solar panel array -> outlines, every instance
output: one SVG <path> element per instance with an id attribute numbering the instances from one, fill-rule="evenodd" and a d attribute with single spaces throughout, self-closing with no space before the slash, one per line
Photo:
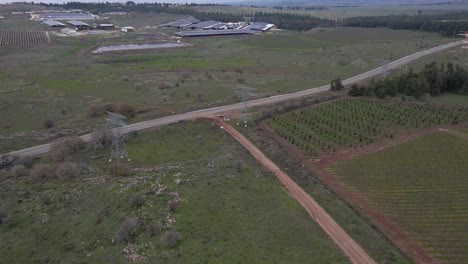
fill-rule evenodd
<path id="1" fill-rule="evenodd" d="M 254 34 L 254 32 L 250 30 L 245 30 L 242 29 L 238 30 L 202 30 L 188 31 L 184 31 L 173 33 L 176 35 L 182 37 L 193 37 L 210 36 L 214 36 L 233 35 L 237 35 Z"/>
<path id="2" fill-rule="evenodd" d="M 189 17 L 189 18 L 177 20 L 169 23 L 165 25 L 167 26 L 172 27 L 178 27 L 178 28 L 191 25 L 199 22 L 201 21 L 197 19 L 192 17 Z"/>
<path id="3" fill-rule="evenodd" d="M 57 21 L 51 20 L 46 20 L 42 22 L 43 24 L 48 26 L 51 27 L 63 27 L 66 25 L 62 23 Z"/>
<path id="4" fill-rule="evenodd" d="M 62 12 L 51 12 L 47 13 L 39 14 L 39 18 L 41 19 L 54 20 L 65 20 L 84 19 L 94 19 L 97 17 L 94 15 L 80 13 Z"/>
<path id="5" fill-rule="evenodd" d="M 206 21 L 194 24 L 187 26 L 194 29 L 208 29 L 212 27 L 222 23 L 222 22 L 210 20 L 211 21 Z"/>
<path id="6" fill-rule="evenodd" d="M 264 22 L 254 22 L 254 23 L 244 28 L 244 29 L 248 30 L 252 30 L 265 31 L 269 29 L 275 25 Z"/>
<path id="7" fill-rule="evenodd" d="M 89 24 L 87 24 L 83 22 L 75 20 L 69 20 L 71 21 L 66 21 L 70 24 L 76 27 L 89 27 Z"/>

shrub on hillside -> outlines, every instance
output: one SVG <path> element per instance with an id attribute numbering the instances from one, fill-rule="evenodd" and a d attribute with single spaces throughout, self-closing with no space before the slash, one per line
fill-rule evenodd
<path id="1" fill-rule="evenodd" d="M 136 112 L 136 108 L 128 103 L 121 103 L 117 108 L 115 112 L 116 112 L 123 115 L 127 117 L 132 117 L 134 116 Z"/>
<path id="2" fill-rule="evenodd" d="M 158 224 L 148 224 L 146 228 L 146 234 L 151 237 L 155 236 L 159 233 L 160 227 Z"/>
<path id="3" fill-rule="evenodd" d="M 129 200 L 129 202 L 130 206 L 135 207 L 140 207 L 144 204 L 146 200 L 144 196 L 140 194 L 133 194 Z"/>
<path id="4" fill-rule="evenodd" d="M 133 241 L 133 239 L 137 232 L 139 227 L 139 223 L 137 218 L 126 218 L 121 224 L 116 234 L 115 239 L 116 242 L 122 244 L 128 243 Z"/>
<path id="5" fill-rule="evenodd" d="M 44 182 L 56 179 L 56 176 L 55 171 L 53 166 L 49 164 L 37 164 L 30 172 L 30 176 L 33 181 L 38 182 Z"/>
<path id="6" fill-rule="evenodd" d="M 79 137 L 65 137 L 60 139 L 59 139 L 51 144 L 49 152 L 49 156 L 55 161 L 61 161 L 65 160 L 68 156 L 74 154 L 84 147 L 84 141 Z"/>
<path id="7" fill-rule="evenodd" d="M 110 169 L 112 177 L 113 176 L 130 176 L 132 171 L 131 169 L 131 165 L 128 162 L 120 160 L 116 162 L 114 162 L 112 163 Z"/>
<path id="8" fill-rule="evenodd" d="M 162 235 L 161 240 L 161 244 L 166 247 L 172 247 L 176 246 L 180 238 L 179 233 L 174 230 L 169 230 L 171 231 L 167 231 Z"/>
<path id="9" fill-rule="evenodd" d="M 88 109 L 88 115 L 89 117 L 93 117 L 101 115 L 105 113 L 106 109 L 104 104 L 100 103 L 101 104 L 97 104 L 91 105 Z"/>
<path id="10" fill-rule="evenodd" d="M 1 219 L 1 222 L 4 226 L 9 227 L 15 225 L 17 222 L 15 218 L 11 216 L 7 216 L 6 218 Z"/>
<path id="11" fill-rule="evenodd" d="M 77 164 L 73 162 L 66 162 L 64 163 L 63 163 L 57 168 L 56 173 L 58 179 L 66 182 L 70 182 L 75 180 L 79 178 L 81 173 L 78 164 Z"/>
<path id="12" fill-rule="evenodd" d="M 48 119 L 44 121 L 43 125 L 45 129 L 48 129 L 53 127 L 54 126 L 54 122 L 52 120 Z"/>
<path id="13" fill-rule="evenodd" d="M 8 215 L 7 213 L 1 210 L 0 211 L 0 221 L 1 223 L 2 219 L 6 218 Z"/>
<path id="14" fill-rule="evenodd" d="M 16 165 L 9 170 L 9 173 L 10 177 L 19 178 L 17 177 L 22 177 L 26 175 L 26 171 L 25 166 L 20 164 L 21 165 Z"/>
<path id="15" fill-rule="evenodd" d="M 177 211 L 176 210 L 178 206 L 178 202 L 175 200 L 171 200 L 167 202 L 167 210 L 171 212 Z"/>
<path id="16" fill-rule="evenodd" d="M 106 125 L 95 128 L 92 132 L 91 135 L 90 145 L 93 149 L 97 150 L 109 145 L 112 143 L 112 132 L 109 126 Z"/>

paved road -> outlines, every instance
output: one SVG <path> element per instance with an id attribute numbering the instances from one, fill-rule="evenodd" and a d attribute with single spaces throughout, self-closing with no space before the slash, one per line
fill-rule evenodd
<path id="1" fill-rule="evenodd" d="M 132 131 L 137 131 L 169 124 L 184 120 L 188 120 L 200 118 L 240 109 L 243 107 L 243 102 L 234 104 L 216 107 L 194 111 L 160 118 L 131 124 L 123 128 L 123 133 L 128 133 Z M 407 56 L 377 68 L 344 80 L 342 84 L 347 85 L 355 83 L 377 76 L 393 69 L 398 68 L 424 56 L 454 47 L 462 44 L 462 41 L 458 41 L 424 50 Z M 300 98 L 326 91 L 330 89 L 330 85 L 325 85 L 323 86 L 287 94 L 273 96 L 249 101 L 249 106 L 261 106 Z M 49 144 L 45 144 L 7 153 L 11 155 L 22 156 L 38 156 L 47 153 L 49 150 Z M 90 140 L 90 134 L 81 136 L 83 140 L 88 141 Z"/>
<path id="2" fill-rule="evenodd" d="M 219 120 L 214 120 L 249 151 L 258 161 L 275 175 L 282 184 L 285 190 L 302 205 L 309 215 L 330 237 L 339 247 L 346 256 L 350 259 L 352 263 L 361 264 L 375 264 L 376 262 L 348 235 L 320 205 L 285 173 L 269 159 L 259 149 L 240 133 L 227 123 Z"/>

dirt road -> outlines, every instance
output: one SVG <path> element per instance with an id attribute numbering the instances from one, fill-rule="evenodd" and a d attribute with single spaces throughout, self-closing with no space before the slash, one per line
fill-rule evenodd
<path id="1" fill-rule="evenodd" d="M 275 174 L 289 194 L 301 204 L 307 212 L 316 222 L 332 239 L 344 253 L 350 259 L 352 263 L 366 264 L 367 263 L 376 263 L 326 212 L 318 203 L 299 186 L 285 173 L 278 167 L 247 139 L 232 127 L 224 122 L 216 119 L 215 122 L 232 136 L 250 152 L 262 165 Z"/>
<path id="2" fill-rule="evenodd" d="M 160 118 L 141 122 L 133 124 L 123 127 L 123 132 L 126 133 L 152 128 L 177 122 L 183 120 L 188 120 L 207 117 L 211 115 L 242 109 L 243 103 L 234 104 L 216 107 L 194 111 Z M 461 45 L 463 41 L 458 41 L 446 44 L 418 52 L 407 56 L 377 68 L 350 78 L 343 80 L 343 85 L 348 85 L 362 81 L 382 74 L 388 71 L 398 68 L 424 56 Z M 250 107 L 268 105 L 309 96 L 326 91 L 330 89 L 330 85 L 326 85 L 292 93 L 273 96 L 249 101 Z M 45 154 L 49 151 L 49 144 L 45 144 L 7 153 L 7 154 L 19 156 L 37 156 Z M 88 134 L 80 137 L 88 142 L 91 136 Z"/>

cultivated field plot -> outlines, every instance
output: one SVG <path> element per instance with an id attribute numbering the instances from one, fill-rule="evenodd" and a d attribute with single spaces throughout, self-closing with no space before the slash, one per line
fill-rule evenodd
<path id="1" fill-rule="evenodd" d="M 50 38 L 48 32 L 42 31 L 30 31 L 8 30 L 0 30 L 0 46 L 28 46 L 43 45 L 50 44 Z"/>
<path id="2" fill-rule="evenodd" d="M 281 137 L 305 151 L 309 155 L 314 156 L 322 152 L 331 153 L 344 148 L 361 146 L 371 144 L 382 138 L 390 139 L 405 130 L 430 127 L 440 125 L 454 125 L 468 120 L 468 107 L 462 107 L 436 106 L 434 105 L 378 100 L 349 98 L 320 105 L 316 107 L 294 111 L 286 114 L 268 119 L 264 122 Z"/>
<path id="3" fill-rule="evenodd" d="M 443 263 L 468 263 L 468 176 L 468 139 L 443 132 L 427 135 L 402 144 L 395 145 L 379 152 L 366 155 L 333 164 L 327 169 L 352 191 L 362 194 L 369 205 L 385 214 L 390 220 L 398 225 L 411 237 L 421 244 L 424 249 Z"/>

